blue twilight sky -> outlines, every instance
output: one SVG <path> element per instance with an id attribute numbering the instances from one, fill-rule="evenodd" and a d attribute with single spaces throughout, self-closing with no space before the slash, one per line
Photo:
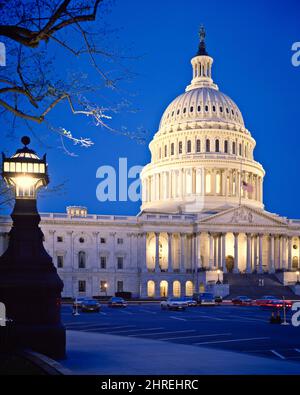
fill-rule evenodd
<path id="1" fill-rule="evenodd" d="M 269 1 L 212 0 L 208 1 L 192 0 L 115 0 L 105 19 L 110 27 L 119 29 L 112 39 L 112 44 L 125 49 L 133 58 L 124 62 L 136 75 L 132 81 L 122 84 L 118 94 L 120 100 L 129 100 L 138 111 L 114 115 L 112 126 L 120 130 L 126 127 L 130 130 L 141 128 L 147 129 L 146 144 L 140 144 L 135 140 L 95 127 L 88 118 L 72 116 L 65 105 L 61 105 L 52 113 L 50 119 L 72 131 L 75 135 L 91 137 L 95 144 L 90 149 L 67 147 L 77 153 L 77 157 L 68 156 L 59 147 L 59 140 L 56 135 L 44 134 L 41 127 L 41 139 L 44 144 L 33 138 L 33 145 L 39 153 L 47 152 L 52 186 L 66 181 L 64 194 L 51 195 L 39 200 L 39 210 L 44 211 L 64 212 L 67 205 L 86 205 L 90 213 L 117 214 L 137 214 L 141 202 L 99 202 L 96 197 L 96 188 L 99 182 L 96 178 L 96 169 L 102 165 L 110 165 L 118 169 L 118 158 L 123 157 L 128 158 L 128 166 L 147 164 L 150 159 L 148 144 L 157 130 L 160 118 L 167 105 L 178 95 L 182 93 L 191 79 L 191 69 L 190 60 L 197 50 L 199 25 L 204 23 L 207 33 L 206 43 L 209 54 L 214 58 L 213 77 L 219 88 L 236 102 L 242 113 L 247 127 L 256 141 L 255 159 L 262 163 L 266 171 L 264 186 L 264 202 L 267 210 L 292 218 L 300 218 L 299 197 L 300 193 L 299 137 L 300 67 L 291 66 L 292 44 L 300 40 L 300 4 L 299 0 Z M 90 82 L 97 84 L 98 76 L 91 68 L 86 58 L 76 64 L 82 72 L 90 74 Z M 59 53 L 52 53 L 59 58 L 60 72 L 67 73 L 71 63 L 70 55 Z M 104 106 L 108 105 L 111 95 L 103 90 L 93 96 L 93 100 Z M 4 151 L 13 152 L 19 144 L 18 140 L 3 138 Z M 1 131 L 4 135 L 6 126 L 2 124 Z"/>

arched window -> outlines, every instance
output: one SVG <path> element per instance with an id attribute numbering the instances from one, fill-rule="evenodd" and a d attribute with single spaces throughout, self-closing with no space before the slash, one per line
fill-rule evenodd
<path id="1" fill-rule="evenodd" d="M 177 110 L 177 115 L 181 114 L 180 113 L 180 109 Z"/>
<path id="2" fill-rule="evenodd" d="M 186 112 L 186 106 L 183 110 L 184 115 Z"/>
<path id="3" fill-rule="evenodd" d="M 164 156 L 167 157 L 167 145 L 165 145 L 164 148 Z"/>
<path id="4" fill-rule="evenodd" d="M 226 139 L 224 142 L 224 152 L 227 153 L 228 153 L 228 142 Z"/>
<path id="5" fill-rule="evenodd" d="M 205 111 L 208 112 L 208 106 L 206 104 L 205 109 Z"/>
<path id="6" fill-rule="evenodd" d="M 232 153 L 235 154 L 236 154 L 236 144 L 234 141 L 232 144 Z"/>
<path id="7" fill-rule="evenodd" d="M 180 297 L 181 295 L 181 286 L 180 282 L 176 280 L 176 281 L 173 282 L 173 296 L 176 297 Z"/>
<path id="8" fill-rule="evenodd" d="M 191 153 L 191 140 L 188 140 L 187 143 L 187 153 Z"/>
<path id="9" fill-rule="evenodd" d="M 171 155 L 174 155 L 174 143 L 171 143 Z"/>
<path id="10" fill-rule="evenodd" d="M 190 112 L 193 112 L 193 106 L 190 107 Z"/>
<path id="11" fill-rule="evenodd" d="M 160 296 L 163 297 L 167 297 L 168 295 L 168 282 L 164 280 L 160 282 Z"/>
<path id="12" fill-rule="evenodd" d="M 239 147 L 239 155 L 242 156 L 242 145 L 240 142 Z"/>
<path id="13" fill-rule="evenodd" d="M 198 112 L 202 111 L 201 110 L 201 106 L 199 104 L 197 110 L 198 108 Z"/>
<path id="14" fill-rule="evenodd" d="M 210 152 L 210 140 L 208 139 L 206 139 L 206 152 Z"/>
<path id="15" fill-rule="evenodd" d="M 78 267 L 81 268 L 85 268 L 86 266 L 86 253 L 84 251 L 80 251 L 78 254 Z"/>
<path id="16" fill-rule="evenodd" d="M 197 153 L 201 152 L 201 143 L 200 139 L 197 139 L 196 142 L 196 151 Z"/>
<path id="17" fill-rule="evenodd" d="M 155 297 L 155 282 L 153 280 L 149 280 L 147 284 L 147 296 L 152 298 Z"/>
<path id="18" fill-rule="evenodd" d="M 214 104 L 212 108 L 213 110 L 214 113 L 216 110 L 216 108 Z"/>
<path id="19" fill-rule="evenodd" d="M 223 111 L 223 107 L 220 107 L 220 111 L 222 114 Z"/>
<path id="20" fill-rule="evenodd" d="M 179 154 L 182 154 L 182 142 L 179 142 L 178 150 Z"/>
<path id="21" fill-rule="evenodd" d="M 215 142 L 215 152 L 219 152 L 219 147 L 220 149 L 219 145 L 219 141 L 218 138 Z"/>
<path id="22" fill-rule="evenodd" d="M 193 290 L 194 292 L 193 282 L 191 281 L 186 281 L 185 290 L 185 291 L 186 296 L 193 296 Z"/>

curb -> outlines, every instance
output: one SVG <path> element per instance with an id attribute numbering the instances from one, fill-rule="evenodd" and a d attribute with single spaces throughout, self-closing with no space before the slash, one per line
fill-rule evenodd
<path id="1" fill-rule="evenodd" d="M 46 374 L 51 375 L 73 375 L 73 374 L 69 369 L 65 368 L 58 362 L 52 359 L 51 358 L 39 353 L 31 350 L 25 350 L 19 353 L 34 364 L 41 368 Z"/>

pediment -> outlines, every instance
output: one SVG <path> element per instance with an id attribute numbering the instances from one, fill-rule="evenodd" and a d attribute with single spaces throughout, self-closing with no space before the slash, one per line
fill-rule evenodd
<path id="1" fill-rule="evenodd" d="M 278 226 L 282 226 L 287 225 L 287 220 L 284 218 L 268 212 L 263 210 L 255 209 L 251 207 L 245 206 L 239 206 L 241 207 L 232 208 L 207 217 L 200 222 L 203 222 L 213 224 L 218 224 L 222 225 L 226 224 L 239 225 L 251 225 Z"/>

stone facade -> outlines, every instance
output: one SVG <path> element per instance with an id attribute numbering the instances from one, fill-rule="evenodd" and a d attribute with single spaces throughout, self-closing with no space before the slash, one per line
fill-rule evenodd
<path id="1" fill-rule="evenodd" d="M 300 220 L 291 220 L 265 211 L 263 203 L 263 180 L 265 172 L 262 166 L 254 160 L 255 141 L 245 126 L 242 115 L 234 102 L 220 91 L 212 79 L 212 58 L 207 54 L 202 33 L 198 54 L 192 59 L 193 78 L 185 93 L 176 98 L 167 108 L 162 118 L 159 129 L 150 144 L 151 162 L 142 170 L 141 177 L 143 198 L 140 215 L 134 216 L 109 216 L 89 214 L 84 207 L 68 207 L 66 214 L 42 213 L 41 226 L 45 236 L 45 248 L 52 257 L 64 284 L 64 297 L 113 295 L 116 291 L 129 291 L 136 297 L 188 296 L 214 285 L 227 272 L 264 273 L 284 272 L 290 284 L 297 281 L 297 272 L 299 268 L 300 234 Z M 2 216 L 0 220 L 0 254 L 5 250 L 11 223 L 9 217 Z"/>

